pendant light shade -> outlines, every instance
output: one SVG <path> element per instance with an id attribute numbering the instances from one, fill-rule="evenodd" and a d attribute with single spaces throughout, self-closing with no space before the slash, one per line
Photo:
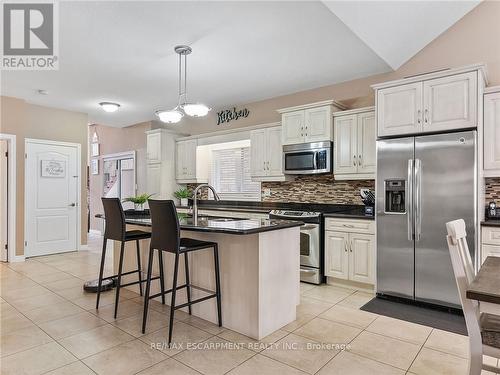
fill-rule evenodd
<path id="1" fill-rule="evenodd" d="M 187 103 L 187 57 L 192 51 L 191 47 L 184 45 L 175 46 L 175 51 L 179 56 L 179 98 L 177 107 L 171 110 L 159 110 L 155 112 L 156 116 L 163 122 L 168 123 L 178 123 L 185 114 L 192 117 L 202 117 L 207 115 L 211 108 L 201 103 Z M 184 73 L 184 79 L 182 79 L 182 73 Z M 182 61 L 183 57 L 185 61 Z"/>
<path id="2" fill-rule="evenodd" d="M 165 123 L 177 123 L 182 119 L 183 115 L 184 114 L 180 111 L 175 109 L 173 110 L 162 110 L 158 111 L 155 113 L 156 115 L 160 120 L 161 121 Z"/>
<path id="3" fill-rule="evenodd" d="M 202 117 L 207 115 L 210 110 L 210 108 L 203 104 L 199 103 L 187 103 L 189 104 L 184 104 L 182 107 L 184 111 L 188 116 L 197 117 Z"/>

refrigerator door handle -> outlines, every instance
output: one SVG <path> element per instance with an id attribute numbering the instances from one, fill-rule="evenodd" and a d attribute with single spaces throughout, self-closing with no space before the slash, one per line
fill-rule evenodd
<path id="1" fill-rule="evenodd" d="M 418 241 L 420 240 L 421 233 L 422 211 L 421 213 L 422 206 L 421 208 L 422 186 L 422 163 L 420 159 L 415 159 L 415 218 L 416 223 L 415 228 L 415 240 Z"/>
<path id="2" fill-rule="evenodd" d="M 408 159 L 407 176 L 407 190 L 406 202 L 407 226 L 408 240 L 413 242 L 414 238 L 414 222 L 413 201 L 413 187 L 414 183 L 413 179 L 414 165 L 414 159 Z"/>

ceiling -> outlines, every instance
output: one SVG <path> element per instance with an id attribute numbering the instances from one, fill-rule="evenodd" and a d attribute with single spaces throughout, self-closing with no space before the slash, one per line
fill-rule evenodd
<path id="1" fill-rule="evenodd" d="M 90 122 L 122 127 L 154 119 L 154 111 L 161 108 L 173 108 L 177 103 L 177 68 L 178 58 L 172 48 L 178 44 L 188 44 L 194 49 L 188 60 L 188 91 L 191 101 L 199 101 L 216 108 L 259 100 L 390 71 L 397 68 L 474 7 L 478 2 L 379 2 L 161 2 L 157 1 L 89 2 L 60 2 L 59 51 L 59 71 L 2 71 L 1 94 L 22 98 L 32 103 L 88 113 Z M 115 101 L 122 105 L 119 111 L 109 114 L 97 107 L 99 101 Z M 37 89 L 47 90 L 49 95 L 38 95 Z"/>

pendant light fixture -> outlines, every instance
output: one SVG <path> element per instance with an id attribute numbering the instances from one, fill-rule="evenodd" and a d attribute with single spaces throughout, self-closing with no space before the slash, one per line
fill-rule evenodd
<path id="1" fill-rule="evenodd" d="M 202 103 L 189 103 L 187 99 L 187 57 L 192 51 L 191 47 L 184 45 L 179 45 L 174 48 L 175 52 L 179 55 L 179 84 L 178 88 L 179 92 L 178 105 L 171 110 L 159 110 L 155 112 L 156 116 L 163 122 L 168 123 L 177 123 L 183 118 L 184 114 L 193 117 L 201 117 L 206 116 L 211 109 Z M 183 75 L 185 79 L 181 79 Z"/>

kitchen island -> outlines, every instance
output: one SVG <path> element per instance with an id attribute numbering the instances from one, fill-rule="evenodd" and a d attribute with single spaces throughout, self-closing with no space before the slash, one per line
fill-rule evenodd
<path id="1" fill-rule="evenodd" d="M 248 220 L 224 218 L 199 217 L 196 225 L 191 217 L 179 214 L 181 237 L 217 242 L 219 246 L 219 254 L 222 302 L 222 322 L 224 327 L 256 339 L 261 339 L 296 319 L 296 306 L 300 303 L 299 268 L 300 248 L 300 222 L 283 220 L 255 219 Z M 193 287 L 191 293 L 193 300 L 202 297 L 215 289 L 215 282 L 213 252 L 210 250 L 188 253 L 190 268 L 190 280 Z M 216 302 L 214 298 L 192 306 L 192 314 L 216 324 L 217 320 Z M 146 217 L 126 216 L 127 230 L 151 230 L 151 220 Z M 163 253 L 166 289 L 171 288 L 172 282 L 174 254 Z M 126 246 L 124 261 L 124 271 L 134 269 L 136 265 L 134 242 L 128 242 Z M 149 239 L 141 241 L 142 265 L 146 265 L 149 246 Z M 187 302 L 185 289 L 180 289 L 176 295 L 177 304 Z M 120 244 L 114 243 L 114 267 L 117 271 Z M 179 267 L 179 285 L 183 284 L 185 279 L 183 267 Z M 158 281 L 152 281 L 152 294 L 160 290 Z M 158 273 L 158 256 L 154 258 L 153 273 Z M 135 274 L 123 277 L 124 283 L 133 280 Z M 170 304 L 170 293 L 166 298 L 166 303 Z"/>

